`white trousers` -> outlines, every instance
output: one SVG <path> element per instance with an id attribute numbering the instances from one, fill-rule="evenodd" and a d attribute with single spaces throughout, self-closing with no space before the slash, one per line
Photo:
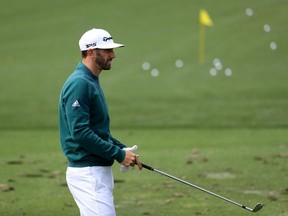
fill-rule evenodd
<path id="1" fill-rule="evenodd" d="M 92 167 L 86 167 L 80 168 L 72 167 L 68 167 L 66 173 L 66 180 L 70 191 L 76 203 L 79 208 L 81 216 L 116 216 L 113 193 L 114 185 L 114 180 L 111 166 L 110 167 L 94 166 Z"/>

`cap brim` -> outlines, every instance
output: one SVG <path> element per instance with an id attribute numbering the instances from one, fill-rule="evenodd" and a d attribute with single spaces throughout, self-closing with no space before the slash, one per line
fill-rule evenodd
<path id="1" fill-rule="evenodd" d="M 103 46 L 99 45 L 101 46 L 97 46 L 94 48 L 103 49 L 111 49 L 124 47 L 124 44 L 112 43 L 108 44 L 106 45 L 108 46 Z"/>
<path id="2" fill-rule="evenodd" d="M 98 46 L 92 46 L 88 48 L 82 49 L 80 50 L 82 51 L 86 51 L 90 49 L 109 49 L 120 48 L 126 46 L 123 44 L 113 43 L 109 43 L 111 44 L 107 44 L 106 46 L 100 46 L 102 45 Z"/>

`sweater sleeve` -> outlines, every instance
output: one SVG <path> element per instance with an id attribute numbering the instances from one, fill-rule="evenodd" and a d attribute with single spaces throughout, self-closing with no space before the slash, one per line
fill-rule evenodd
<path id="1" fill-rule="evenodd" d="M 118 140 L 111 136 L 112 137 L 110 137 L 113 143 L 118 146 L 122 149 L 126 147 L 126 145 L 122 143 Z"/>
<path id="2" fill-rule="evenodd" d="M 114 159 L 120 163 L 124 160 L 125 156 L 125 151 L 119 146 L 104 140 L 95 133 L 90 127 L 90 115 L 91 93 L 91 89 L 88 84 L 86 80 L 80 78 L 76 79 L 67 86 L 65 93 L 64 91 L 65 106 L 67 122 L 68 126 L 72 139 L 84 148 L 90 153 L 97 155 L 109 160 Z"/>

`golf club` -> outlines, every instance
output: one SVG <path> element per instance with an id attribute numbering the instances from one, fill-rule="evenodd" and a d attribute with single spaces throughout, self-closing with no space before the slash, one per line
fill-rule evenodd
<path id="1" fill-rule="evenodd" d="M 209 191 L 205 189 L 191 183 L 190 183 L 178 178 L 164 172 L 156 169 L 152 167 L 142 163 L 142 167 L 151 171 L 153 171 L 170 178 L 178 181 L 185 184 L 200 190 L 214 196 L 238 206 L 251 212 L 256 212 L 260 210 L 263 206 L 263 204 L 259 203 L 258 203 L 253 207 L 255 208 L 250 208 L 244 205 L 238 203 L 229 199 L 212 192 Z"/>

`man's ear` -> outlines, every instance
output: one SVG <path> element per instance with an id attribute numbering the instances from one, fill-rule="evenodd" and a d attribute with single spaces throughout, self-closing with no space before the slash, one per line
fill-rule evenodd
<path id="1" fill-rule="evenodd" d="M 94 50 L 93 49 L 89 49 L 88 51 L 87 49 L 87 56 L 96 56 L 94 54 Z"/>

